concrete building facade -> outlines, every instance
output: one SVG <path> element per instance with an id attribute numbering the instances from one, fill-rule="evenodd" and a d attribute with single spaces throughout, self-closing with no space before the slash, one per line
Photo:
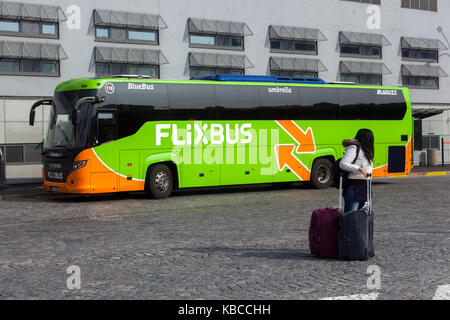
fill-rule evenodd
<path id="1" fill-rule="evenodd" d="M 28 126 L 29 110 L 34 101 L 51 96 L 57 84 L 68 79 L 118 73 L 143 73 L 164 79 L 188 79 L 193 75 L 213 72 L 264 75 L 318 76 L 328 82 L 346 81 L 410 87 L 416 118 L 422 118 L 421 131 L 424 137 L 422 149 L 415 151 L 415 164 L 419 165 L 427 148 L 441 148 L 439 141 L 450 142 L 450 18 L 450 0 L 373 0 L 369 1 L 343 0 L 238 0 L 220 1 L 198 0 L 134 0 L 130 1 L 72 0 L 28 0 L 24 1 L 0 1 L 0 146 L 7 157 L 6 177 L 10 183 L 41 179 L 40 144 L 45 136 L 49 110 L 46 106 L 37 112 L 35 127 Z M 445 162 L 450 163 L 450 145 L 446 144 Z"/>

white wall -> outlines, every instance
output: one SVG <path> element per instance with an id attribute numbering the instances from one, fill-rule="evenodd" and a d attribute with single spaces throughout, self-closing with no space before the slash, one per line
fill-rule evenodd
<path id="1" fill-rule="evenodd" d="M 319 42 L 319 56 L 302 56 L 306 58 L 319 58 L 329 70 L 318 75 L 328 81 L 336 81 L 339 67 L 338 37 L 339 31 L 367 32 L 382 33 L 393 45 L 383 48 L 383 61 L 393 73 L 384 77 L 384 86 L 401 86 L 401 63 L 400 40 L 402 36 L 431 38 L 438 39 L 447 44 L 443 35 L 437 31 L 440 26 L 450 40 L 450 0 L 439 0 L 439 13 L 400 8 L 400 1 L 382 1 L 381 10 L 381 30 L 369 30 L 367 26 L 368 14 L 367 9 L 371 5 L 339 0 L 286 0 L 281 1 L 265 0 L 234 0 L 222 1 L 200 0 L 137 0 L 129 1 L 113 0 L 106 2 L 102 0 L 27 0 L 26 2 L 42 3 L 61 6 L 64 11 L 73 4 L 81 8 L 81 30 L 72 30 L 67 27 L 69 21 L 60 23 L 60 40 L 0 37 L 2 39 L 61 44 L 70 59 L 61 61 L 61 77 L 40 77 L 0 76 L 0 95 L 21 96 L 50 96 L 59 82 L 73 78 L 95 76 L 89 70 L 94 46 L 133 47 L 161 50 L 170 63 L 161 66 L 161 79 L 186 79 L 185 70 L 189 52 L 218 52 L 234 54 L 245 54 L 256 67 L 247 70 L 247 74 L 266 74 L 270 56 L 279 54 L 271 54 L 266 44 L 266 40 L 269 24 L 319 28 L 328 40 Z M 143 12 L 160 15 L 169 27 L 160 31 L 160 46 L 96 42 L 93 35 L 88 34 L 92 13 L 95 8 L 104 9 Z M 188 43 L 184 39 L 187 21 L 189 17 L 245 22 L 255 34 L 245 38 L 245 52 L 189 48 Z M 414 103 L 450 103 L 450 90 L 444 90 L 450 86 L 450 78 L 441 78 L 441 90 L 411 90 Z M 440 66 L 450 75 L 450 50 L 442 53 Z"/>
<path id="2" fill-rule="evenodd" d="M 36 110 L 35 124 L 32 128 L 28 123 L 28 119 L 30 109 L 33 103 L 40 98 L 24 98 L 20 99 L 4 98 L 0 98 L 0 144 L 5 145 L 20 145 L 34 143 L 41 143 L 45 135 L 47 125 L 49 108 L 40 108 Z M 8 183 L 25 182 L 29 182 L 38 180 L 42 178 L 42 165 L 33 163 L 33 164 L 24 163 L 26 164 L 8 164 L 6 167 L 6 178 Z"/>

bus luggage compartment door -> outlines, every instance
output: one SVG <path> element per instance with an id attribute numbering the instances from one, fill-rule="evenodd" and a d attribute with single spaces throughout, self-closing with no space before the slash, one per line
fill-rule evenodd
<path id="1" fill-rule="evenodd" d="M 141 190 L 141 182 L 139 179 L 139 173 L 140 163 L 139 150 L 120 150 L 119 166 L 119 170 L 121 175 L 119 179 L 119 191 L 134 191 Z"/>

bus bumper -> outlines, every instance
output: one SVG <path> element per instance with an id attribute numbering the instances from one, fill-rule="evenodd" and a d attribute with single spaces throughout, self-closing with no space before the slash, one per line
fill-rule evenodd
<path id="1" fill-rule="evenodd" d="M 44 173 L 43 176 L 43 187 L 45 191 L 50 192 L 54 192 L 70 194 L 84 194 L 93 193 L 91 189 L 90 176 L 89 162 L 88 160 L 85 166 L 69 174 L 67 178 L 66 182 L 54 182 L 46 180 Z"/>

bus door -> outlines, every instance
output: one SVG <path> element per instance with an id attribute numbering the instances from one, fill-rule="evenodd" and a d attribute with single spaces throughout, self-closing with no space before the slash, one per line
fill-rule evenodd
<path id="1" fill-rule="evenodd" d="M 117 137 L 116 113 L 115 110 L 100 110 L 97 114 L 94 131 L 94 144 L 96 147 L 100 147 L 106 143 L 114 141 Z M 105 193 L 118 191 L 118 175 L 110 169 L 104 165 L 91 166 L 91 191 L 95 193 Z"/>

